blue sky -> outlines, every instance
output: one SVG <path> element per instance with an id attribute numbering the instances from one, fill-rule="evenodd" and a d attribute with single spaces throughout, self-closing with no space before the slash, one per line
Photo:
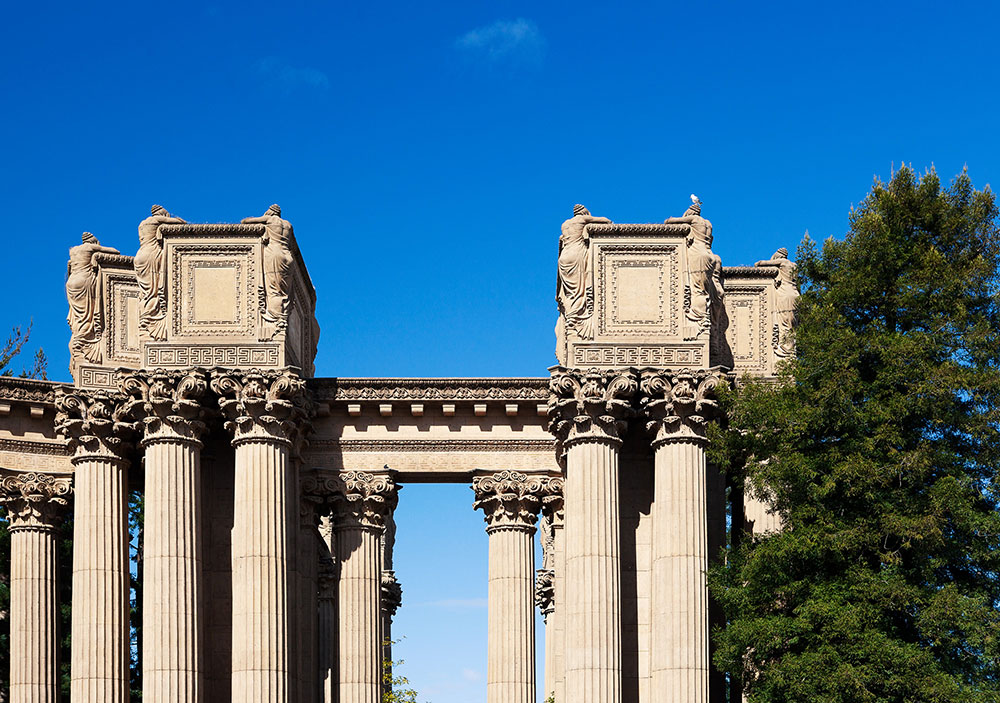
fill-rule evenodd
<path id="1" fill-rule="evenodd" d="M 553 361 L 554 279 L 559 225 L 577 201 L 616 221 L 657 221 L 685 210 L 690 192 L 698 193 L 715 228 L 715 249 L 730 266 L 768 257 L 779 245 L 794 248 L 806 229 L 817 238 L 845 233 L 849 207 L 863 198 L 875 176 L 888 178 L 894 163 L 936 168 L 947 179 L 967 164 L 979 187 L 1000 174 L 996 38 L 999 12 L 991 2 L 769 3 L 494 2 L 490 3 L 202 3 L 56 4 L 39 2 L 6 7 L 0 52 L 4 142 L 0 189 L 8 214 L 0 272 L 15 303 L 4 311 L 4 326 L 34 320 L 33 342 L 46 348 L 52 378 L 68 379 L 64 292 L 66 251 L 85 229 L 128 254 L 137 248 L 135 227 L 154 201 L 191 221 L 235 221 L 279 202 L 292 224 L 319 293 L 321 333 L 319 375 L 417 376 L 542 375 Z M 466 487 L 412 487 L 400 501 L 399 569 L 406 600 L 398 620 L 409 676 L 433 703 L 484 701 L 486 538 Z M 448 529 L 424 530 L 428 513 Z"/>

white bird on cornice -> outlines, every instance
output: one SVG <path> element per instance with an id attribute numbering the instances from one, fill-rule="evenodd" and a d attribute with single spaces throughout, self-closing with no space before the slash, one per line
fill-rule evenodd
<path id="1" fill-rule="evenodd" d="M 694 194 L 692 193 L 690 196 L 692 203 L 696 204 L 701 203 L 700 199 Z"/>

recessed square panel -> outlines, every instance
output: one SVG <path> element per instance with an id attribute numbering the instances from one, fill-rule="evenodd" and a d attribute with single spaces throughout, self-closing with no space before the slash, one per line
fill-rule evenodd
<path id="1" fill-rule="evenodd" d="M 612 312 L 614 324 L 638 324 L 661 323 L 663 319 L 662 290 L 662 275 L 664 268 L 661 262 L 627 262 L 617 261 L 615 266 L 614 277 L 614 291 L 615 307 Z"/>
<path id="2" fill-rule="evenodd" d="M 597 318 L 597 339 L 612 338 L 629 338 L 662 342 L 679 336 L 682 307 L 682 286 L 679 279 L 679 256 L 677 246 L 672 244 L 600 244 L 594 258 L 595 269 L 595 314 Z"/>
<path id="3" fill-rule="evenodd" d="M 235 323 L 238 317 L 237 304 L 237 270 L 233 267 L 214 267 L 202 266 L 194 269 L 194 322 Z"/>

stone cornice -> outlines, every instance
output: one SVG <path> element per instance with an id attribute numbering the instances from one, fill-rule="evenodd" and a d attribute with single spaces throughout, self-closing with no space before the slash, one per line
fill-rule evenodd
<path id="1" fill-rule="evenodd" d="M 122 414 L 145 425 L 144 445 L 159 441 L 176 441 L 200 443 L 200 438 L 205 429 L 204 418 L 208 409 L 204 403 L 209 381 L 206 373 L 200 370 L 182 371 L 169 371 L 158 369 L 151 371 L 138 371 L 124 374 L 119 381 L 120 390 L 128 397 L 123 406 Z"/>
<path id="2" fill-rule="evenodd" d="M 51 531 L 55 529 L 58 515 L 67 504 L 72 488 L 72 478 L 36 472 L 4 474 L 0 481 L 0 503 L 7 508 L 11 532 L 30 530 Z"/>
<path id="3" fill-rule="evenodd" d="M 549 408 L 549 430 L 561 441 L 563 450 L 575 442 L 594 441 L 619 445 L 628 419 L 634 415 L 633 398 L 639 386 L 636 369 L 573 369 L 557 366 L 551 368 Z"/>
<path id="4" fill-rule="evenodd" d="M 306 390 L 304 380 L 290 369 L 274 371 L 251 370 L 243 371 L 214 369 L 211 373 L 210 387 L 219 397 L 219 406 L 227 420 L 225 425 L 234 435 L 233 445 L 251 441 L 265 441 L 286 443 L 295 451 L 299 450 L 309 427 L 309 419 L 313 413 L 313 405 Z"/>
<path id="5" fill-rule="evenodd" d="M 123 395 L 102 390 L 88 391 L 61 387 L 56 389 L 56 409 L 55 428 L 57 434 L 65 437 L 74 462 L 91 459 L 117 461 L 124 461 L 127 453 L 131 446 L 130 442 L 138 428 L 138 424 L 130 421 L 121 414 L 126 399 Z"/>
<path id="6" fill-rule="evenodd" d="M 658 235 L 668 237 L 682 237 L 687 235 L 690 229 L 688 224 L 642 223 L 612 223 L 608 224 L 587 224 L 587 230 L 591 235 L 606 236 Z"/>
<path id="7" fill-rule="evenodd" d="M 720 411 L 715 395 L 717 387 L 731 381 L 730 376 L 719 367 L 707 370 L 671 371 L 659 369 L 642 369 L 640 382 L 641 402 L 648 429 L 655 433 L 653 444 L 654 448 L 665 442 L 678 441 L 701 443 L 707 442 L 707 423 L 718 418 Z"/>
<path id="8" fill-rule="evenodd" d="M 728 276 L 736 277 L 755 278 L 776 278 L 779 272 L 778 267 L 766 266 L 757 267 L 755 266 L 723 266 L 722 271 L 723 279 Z"/>
<path id="9" fill-rule="evenodd" d="M 562 491 L 562 479 L 506 470 L 474 478 L 472 488 L 476 494 L 473 509 L 483 509 L 488 532 L 497 529 L 512 528 L 533 529 L 544 498 L 550 494 Z"/>
<path id="10" fill-rule="evenodd" d="M 335 529 L 351 529 L 364 528 L 381 530 L 385 525 L 386 515 L 396 508 L 399 487 L 395 483 L 391 473 L 372 473 L 360 471 L 343 471 L 335 474 L 321 474 L 314 471 L 300 481 L 300 489 L 303 495 L 311 499 L 317 499 L 331 506 Z"/>
<path id="11" fill-rule="evenodd" d="M 119 268 L 123 269 L 134 270 L 134 257 L 129 255 L 105 253 L 102 252 L 93 254 L 93 261 L 96 265 L 107 268 Z"/>
<path id="12" fill-rule="evenodd" d="M 265 224 L 225 223 L 180 223 L 178 224 L 163 224 L 159 226 L 159 231 L 164 235 L 182 234 L 208 236 L 230 236 L 234 235 L 253 236 L 262 236 L 265 232 Z"/>
<path id="13" fill-rule="evenodd" d="M 64 384 L 50 381 L 9 377 L 0 377 L 0 400 L 22 401 L 50 405 L 55 405 L 56 388 L 72 388 Z"/>
<path id="14" fill-rule="evenodd" d="M 454 401 L 464 400 L 531 401 L 542 403 L 548 399 L 548 379 L 544 378 L 319 378 L 309 380 L 309 387 L 314 391 L 317 402 L 360 401 L 410 401 L 431 400 Z"/>

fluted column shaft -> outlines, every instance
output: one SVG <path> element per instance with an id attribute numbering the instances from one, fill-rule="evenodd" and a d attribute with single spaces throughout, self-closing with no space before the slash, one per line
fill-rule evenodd
<path id="1" fill-rule="evenodd" d="M 580 441 L 568 448 L 565 494 L 566 580 L 565 663 L 565 699 L 585 703 L 620 703 L 622 692 L 621 572 L 618 444 L 599 441 Z"/>
<path id="2" fill-rule="evenodd" d="M 628 419 L 635 414 L 633 399 L 639 385 L 635 369 L 587 370 L 553 367 L 550 383 L 549 428 L 558 439 L 565 458 L 566 476 L 564 490 L 565 581 L 564 638 L 565 700 L 577 703 L 622 703 L 622 624 L 619 470 L 619 451 Z"/>
<path id="3" fill-rule="evenodd" d="M 398 489 L 390 475 L 351 471 L 344 471 L 335 482 L 333 501 L 333 529 L 339 574 L 337 590 L 337 649 L 338 703 L 381 703 L 383 689 L 382 674 L 382 621 L 381 538 L 387 516 L 395 508 Z"/>
<path id="4" fill-rule="evenodd" d="M 232 545 L 233 563 L 232 700 L 244 703 L 295 703 L 293 687 L 297 679 L 289 651 L 297 631 L 291 618 L 291 572 L 295 532 L 298 526 L 298 475 L 290 456 L 306 432 L 309 404 L 303 380 L 290 370 L 268 372 L 252 371 L 214 372 L 210 386 L 219 396 L 219 407 L 228 419 L 226 426 L 234 433 L 235 463 L 234 519 Z"/>
<path id="5" fill-rule="evenodd" d="M 714 389 L 725 380 L 720 369 L 672 372 L 649 369 L 642 372 L 641 386 L 647 427 L 656 431 L 652 444 L 655 453 L 652 555 L 651 640 L 650 667 L 652 703 L 708 703 L 710 690 L 709 617 L 706 572 L 708 568 L 708 502 L 705 452 L 708 422 L 719 415 Z"/>
<path id="6" fill-rule="evenodd" d="M 71 703 L 126 703 L 129 697 L 128 568 L 127 492 L 128 480 L 127 464 L 122 460 L 87 455 L 74 458 L 75 505 L 73 535 L 73 585 L 71 627 Z"/>
<path id="7" fill-rule="evenodd" d="M 378 703 L 381 699 L 381 668 L 382 636 L 379 537 L 377 528 L 355 524 L 339 524 L 335 529 L 338 560 L 341 564 L 338 588 L 339 690 L 339 703 Z"/>
<path id="8" fill-rule="evenodd" d="M 565 700 L 565 668 L 564 664 L 565 618 L 566 602 L 565 598 L 566 570 L 564 528 L 563 517 L 552 524 L 553 531 L 552 542 L 554 565 L 553 571 L 554 601 L 552 609 L 547 615 L 545 623 L 546 630 L 545 647 L 545 698 L 551 695 L 558 701 Z"/>
<path id="9" fill-rule="evenodd" d="M 58 695 L 56 660 L 56 618 L 57 614 L 56 593 L 56 543 L 54 530 L 32 529 L 28 530 L 11 530 L 10 616 L 10 685 L 11 703 L 56 703 Z"/>
<path id="10" fill-rule="evenodd" d="M 318 611 L 318 596 L 319 536 L 315 522 L 315 504 L 301 497 L 300 520 L 297 555 L 299 582 L 300 601 L 297 606 L 299 616 L 298 621 L 299 644 L 297 653 L 299 676 L 301 683 L 298 703 L 315 703 L 319 691 L 318 676 L 319 669 L 317 655 L 318 631 L 317 627 Z"/>
<path id="11" fill-rule="evenodd" d="M 204 430 L 202 398 L 208 387 L 208 377 L 203 371 L 136 371 L 120 377 L 119 387 L 128 398 L 121 413 L 144 426 L 143 448 L 145 464 L 143 552 L 144 562 L 142 651 L 143 699 L 146 703 L 201 703 L 204 697 L 202 596 L 201 437 Z"/>
<path id="12" fill-rule="evenodd" d="M 250 703 L 284 703 L 288 702 L 292 675 L 289 658 L 289 577 L 290 535 L 295 523 L 288 491 L 291 467 L 288 444 L 256 439 L 235 442 L 235 502 L 233 536 L 233 672 L 233 699 Z"/>
<path id="13" fill-rule="evenodd" d="M 58 696 L 57 669 L 57 629 L 56 528 L 61 510 L 70 491 L 71 479 L 33 472 L 6 475 L 0 483 L 0 500 L 8 510 L 11 555 L 9 620 L 10 626 L 10 685 L 11 703 L 56 703 Z"/>
<path id="14" fill-rule="evenodd" d="M 489 535 L 487 703 L 536 703 L 534 590 L 534 558 L 533 537 L 535 530 L 532 526 L 496 525 L 486 528 Z"/>
<path id="15" fill-rule="evenodd" d="M 318 669 L 321 703 L 336 703 L 338 691 L 337 666 L 337 587 L 336 539 L 334 535 L 332 517 L 327 510 L 320 518 L 319 531 L 321 538 L 322 557 L 318 572 Z"/>
<path id="16" fill-rule="evenodd" d="M 651 688 L 654 703 L 707 703 L 709 688 L 708 595 L 706 577 L 708 565 L 706 496 L 706 463 L 703 443 L 696 441 L 676 440 L 659 443 L 655 455 L 655 497 L 653 515 Z"/>
<path id="17" fill-rule="evenodd" d="M 143 657 L 143 700 L 149 703 L 200 703 L 203 699 L 203 664 L 201 492 L 200 442 L 173 438 L 159 438 L 145 443 L 144 562 L 144 617 L 142 637 Z"/>

